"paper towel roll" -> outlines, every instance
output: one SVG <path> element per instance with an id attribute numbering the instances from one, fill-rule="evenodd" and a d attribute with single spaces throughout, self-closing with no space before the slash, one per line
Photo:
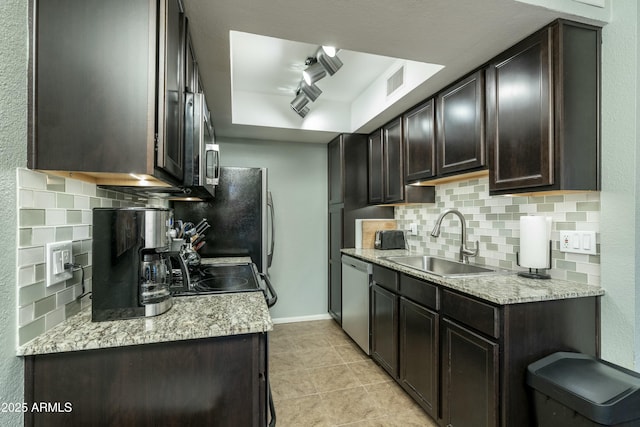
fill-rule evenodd
<path id="1" fill-rule="evenodd" d="M 549 268 L 550 263 L 549 256 L 549 244 L 551 232 L 551 224 L 552 218 L 543 216 L 522 216 L 520 219 L 520 245 L 519 262 L 520 266 L 528 268 Z"/>

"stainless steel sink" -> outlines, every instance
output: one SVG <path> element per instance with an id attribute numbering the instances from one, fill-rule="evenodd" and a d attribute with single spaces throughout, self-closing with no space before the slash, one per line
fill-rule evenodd
<path id="1" fill-rule="evenodd" d="M 437 257 L 418 255 L 408 256 L 397 256 L 383 257 L 383 259 L 405 266 L 443 277 L 462 277 L 486 275 L 505 274 L 509 274 L 508 270 L 487 267 L 474 264 L 469 264 Z"/>

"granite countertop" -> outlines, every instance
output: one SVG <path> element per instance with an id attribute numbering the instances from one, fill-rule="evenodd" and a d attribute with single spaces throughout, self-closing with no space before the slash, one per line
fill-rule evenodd
<path id="1" fill-rule="evenodd" d="M 603 295 L 604 291 L 601 287 L 554 279 L 544 280 L 530 279 L 518 276 L 516 273 L 458 278 L 445 278 L 400 265 L 391 261 L 383 259 L 384 257 L 410 255 L 422 255 L 422 253 L 413 253 L 407 250 L 344 249 L 342 253 L 358 258 L 422 279 L 435 283 L 496 304 L 502 305 L 573 298 L 597 296 Z"/>
<path id="2" fill-rule="evenodd" d="M 76 351 L 134 345 L 217 337 L 241 334 L 260 333 L 267 332 L 273 329 L 272 321 L 262 292 L 237 293 L 178 297 L 173 297 L 173 305 L 169 311 L 157 316 L 132 319 L 98 322 L 91 322 L 91 309 L 88 307 L 17 349 L 17 356 Z M 236 259 L 225 259 L 216 261 L 206 261 L 206 263 L 240 261 Z"/>

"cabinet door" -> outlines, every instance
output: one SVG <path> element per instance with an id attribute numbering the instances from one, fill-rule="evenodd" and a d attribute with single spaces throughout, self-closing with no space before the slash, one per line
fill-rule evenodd
<path id="1" fill-rule="evenodd" d="M 433 417 L 437 417 L 438 375 L 438 314 L 412 302 L 402 297 L 400 303 L 399 340 L 400 350 L 399 349 L 400 382 L 404 389 Z"/>
<path id="2" fill-rule="evenodd" d="M 373 359 L 377 361 L 393 378 L 397 378 L 398 368 L 398 296 L 374 284 L 372 287 L 371 302 L 371 331 L 372 335 L 371 344 L 371 350 Z"/>
<path id="3" fill-rule="evenodd" d="M 388 203 L 399 202 L 403 200 L 404 196 L 403 148 L 402 131 L 402 120 L 400 117 L 387 125 L 383 129 L 384 181 L 384 187 L 383 202 Z"/>
<path id="4" fill-rule="evenodd" d="M 156 162 L 159 167 L 180 180 L 183 178 L 184 152 L 183 126 L 184 108 L 184 78 L 185 46 L 185 19 L 180 0 L 166 0 L 161 3 L 160 22 L 165 24 L 160 26 L 160 64 L 165 64 L 160 72 L 159 81 L 160 105 L 158 111 L 158 142 Z"/>
<path id="5" fill-rule="evenodd" d="M 344 203 L 344 146 L 342 136 L 339 136 L 330 142 L 328 146 L 328 162 L 329 196 L 329 204 Z"/>
<path id="6" fill-rule="evenodd" d="M 25 399 L 30 408 L 34 402 L 69 402 L 73 405 L 69 412 L 49 411 L 26 411 L 24 422 L 25 426 L 187 426 L 231 427 L 240 426 L 258 427 L 267 425 L 266 355 L 266 334 L 247 334 L 224 337 L 211 338 L 38 355 L 25 358 Z"/>
<path id="7" fill-rule="evenodd" d="M 443 421 L 446 426 L 457 427 L 496 427 L 498 423 L 499 382 L 498 384 L 499 358 L 498 345 L 456 324 L 444 317 L 442 332 L 442 377 Z"/>
<path id="8" fill-rule="evenodd" d="M 449 88 L 438 95 L 437 121 L 438 175 L 444 175 L 479 168 L 485 165 L 484 108 L 484 90 L 483 71 L 478 71 Z"/>
<path id="9" fill-rule="evenodd" d="M 55 2 L 35 1 L 37 15 L 34 45 L 34 96 L 37 100 L 34 106 L 34 138 L 29 147 L 29 167 L 37 169 L 92 172 L 133 173 L 148 174 L 153 172 L 155 123 L 156 51 L 156 5 L 146 1 L 115 0 L 106 2 L 102 0 L 60 0 Z"/>
<path id="10" fill-rule="evenodd" d="M 552 54 L 550 29 L 546 29 L 510 49 L 490 64 L 487 70 L 487 132 L 489 143 L 489 155 L 491 159 L 490 175 L 490 189 L 502 190 L 549 185 L 554 183 L 553 116 L 551 89 L 552 69 Z"/>
<path id="11" fill-rule="evenodd" d="M 341 322 L 342 310 L 342 288 L 341 265 L 341 254 L 340 250 L 342 246 L 343 232 L 343 208 L 339 206 L 330 207 L 329 216 L 329 264 L 328 311 L 336 321 Z"/>
<path id="12" fill-rule="evenodd" d="M 369 204 L 377 204 L 383 202 L 383 172 L 384 168 L 383 159 L 383 143 L 382 130 L 380 129 L 370 135 L 368 139 L 368 200 Z"/>
<path id="13" fill-rule="evenodd" d="M 406 113 L 404 117 L 405 172 L 405 181 L 408 182 L 426 179 L 433 177 L 436 173 L 435 156 L 435 117 L 434 100 L 430 98 L 427 102 Z"/>

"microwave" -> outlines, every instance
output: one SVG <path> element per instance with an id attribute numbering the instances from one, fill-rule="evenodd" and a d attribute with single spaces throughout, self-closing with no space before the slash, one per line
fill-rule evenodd
<path id="1" fill-rule="evenodd" d="M 207 198 L 213 197 L 215 188 L 219 181 L 220 169 L 220 158 L 219 145 L 215 143 L 215 135 L 204 94 L 200 93 L 185 93 L 184 147 L 184 156 L 185 160 L 183 184 L 185 195 L 194 197 Z"/>

